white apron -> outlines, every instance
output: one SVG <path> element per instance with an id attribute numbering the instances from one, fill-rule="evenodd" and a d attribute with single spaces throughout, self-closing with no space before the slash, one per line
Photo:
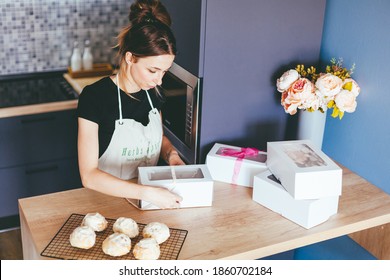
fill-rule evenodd
<path id="1" fill-rule="evenodd" d="M 146 93 L 151 109 L 148 114 L 149 122 L 147 126 L 132 119 L 122 119 L 122 113 L 120 91 L 117 74 L 116 79 L 118 92 L 119 114 L 119 119 L 115 121 L 115 129 L 108 147 L 98 161 L 98 168 L 101 170 L 111 174 L 116 177 L 127 180 L 138 177 L 138 166 L 152 166 L 156 165 L 159 158 L 162 140 L 162 127 L 161 118 L 158 110 L 154 108 L 148 92 Z"/>

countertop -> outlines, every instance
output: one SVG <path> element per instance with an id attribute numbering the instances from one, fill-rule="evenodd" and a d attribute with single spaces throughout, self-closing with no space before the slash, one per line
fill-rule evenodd
<path id="1" fill-rule="evenodd" d="M 214 199 L 212 207 L 192 208 L 168 210 L 141 211 L 130 205 L 125 199 L 108 196 L 85 188 L 28 198 L 19 199 L 19 207 L 23 247 L 23 254 L 25 259 L 41 259 L 40 254 L 72 213 L 83 214 L 91 212 L 98 212 L 108 218 L 130 217 L 140 223 L 146 223 L 157 221 L 165 223 L 172 228 L 189 230 L 178 259 L 255 259 L 314 243 L 390 223 L 390 196 L 348 169 L 343 167 L 343 191 L 340 199 L 338 213 L 322 224 L 307 230 L 274 212 L 258 204 L 252 200 L 252 188 L 243 187 L 219 182 L 214 182 Z M 383 240 L 375 236 L 375 243 L 383 244 L 384 250 L 390 251 L 389 238 L 383 236 Z"/>
<path id="2" fill-rule="evenodd" d="M 54 102 L 46 103 L 30 105 L 5 108 L 0 108 L 0 118 L 12 117 L 26 115 L 45 113 L 65 110 L 69 110 L 77 108 L 78 100 L 73 100 Z M 75 79 L 71 77 L 68 73 L 64 73 L 64 77 L 75 90 L 79 95 L 85 86 L 93 83 L 98 80 L 102 78 L 102 76 L 93 77 L 85 78 L 79 78 Z"/>
<path id="3" fill-rule="evenodd" d="M 66 74 L 65 72 L 64 77 L 68 82 L 76 91 L 79 95 L 81 93 L 82 89 L 86 86 L 91 84 L 99 80 L 105 76 L 99 76 L 83 78 L 72 78 L 67 72 Z"/>

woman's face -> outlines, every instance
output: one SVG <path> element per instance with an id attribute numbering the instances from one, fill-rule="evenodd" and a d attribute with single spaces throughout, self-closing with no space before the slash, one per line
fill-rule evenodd
<path id="1" fill-rule="evenodd" d="M 144 90 L 148 90 L 157 86 L 157 85 L 161 85 L 164 74 L 168 71 L 172 64 L 175 57 L 174 55 L 163 55 L 146 57 L 134 59 L 131 53 L 126 53 L 126 61 L 130 61 L 129 65 L 130 77 L 138 87 Z"/>

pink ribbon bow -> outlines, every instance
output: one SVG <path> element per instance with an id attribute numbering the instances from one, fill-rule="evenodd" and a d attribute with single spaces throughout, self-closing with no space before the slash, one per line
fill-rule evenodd
<path id="1" fill-rule="evenodd" d="M 236 184 L 237 180 L 241 167 L 242 161 L 245 157 L 258 155 L 259 151 L 258 149 L 254 148 L 241 148 L 240 150 L 229 148 L 223 148 L 221 151 L 221 155 L 224 156 L 229 156 L 237 158 L 235 164 L 232 179 L 232 184 Z"/>

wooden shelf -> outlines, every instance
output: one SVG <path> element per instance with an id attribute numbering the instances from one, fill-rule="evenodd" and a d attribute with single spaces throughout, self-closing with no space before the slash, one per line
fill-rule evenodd
<path id="1" fill-rule="evenodd" d="M 94 77 L 97 76 L 104 76 L 112 74 L 113 70 L 112 66 L 110 64 L 106 63 L 103 63 L 99 64 L 95 64 L 93 65 L 93 69 L 89 70 L 74 71 L 69 67 L 68 69 L 69 75 L 73 78 Z"/>

